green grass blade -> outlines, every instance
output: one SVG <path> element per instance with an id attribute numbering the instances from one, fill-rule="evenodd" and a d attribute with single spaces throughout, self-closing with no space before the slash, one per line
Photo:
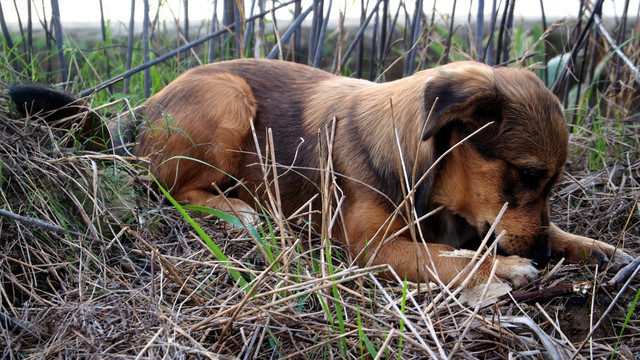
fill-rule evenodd
<path id="1" fill-rule="evenodd" d="M 336 316 L 337 317 L 340 334 L 344 335 L 346 333 L 345 320 L 343 311 L 342 306 L 339 302 L 335 302 Z M 326 242 L 326 252 L 327 270 L 330 275 L 334 275 L 334 269 L 332 263 L 332 257 L 331 246 L 327 240 Z M 345 338 L 341 336 L 341 346 L 345 359 L 347 356 L 347 343 Z M 340 299 L 340 295 L 337 286 L 331 286 L 333 296 L 336 300 Z"/>
<path id="2" fill-rule="evenodd" d="M 610 358 L 612 360 L 615 358 L 616 350 L 617 350 L 624 332 L 628 323 L 629 323 L 631 317 L 635 310 L 635 308 L 640 298 L 640 290 L 639 288 L 628 312 L 619 335 L 618 334 L 617 340 Z"/>
<path id="3" fill-rule="evenodd" d="M 206 233 L 198 223 L 187 213 L 186 209 L 169 194 L 158 182 L 154 176 L 154 179 L 158 185 L 158 186 L 161 191 L 171 203 L 180 213 L 207 245 L 217 259 L 222 262 L 224 266 L 230 266 L 231 262 L 229 259 L 215 243 Z M 247 282 L 239 271 L 228 268 L 227 270 L 229 274 L 234 280 L 245 292 L 248 290 L 248 286 Z M 241 223 L 238 219 L 231 215 L 213 209 L 209 209 L 206 211 L 213 210 L 218 212 L 217 215 L 221 215 L 221 219 L 226 220 L 227 219 L 233 224 L 234 218 L 237 223 Z M 203 207 L 197 207 L 201 210 L 207 209 Z"/>
<path id="4" fill-rule="evenodd" d="M 378 352 L 375 347 L 366 334 L 363 330 L 359 307 L 357 307 L 356 310 L 358 330 L 360 343 L 360 358 L 365 358 L 364 353 L 364 348 L 366 348 L 372 358 L 377 358 Z"/>
<path id="5" fill-rule="evenodd" d="M 401 312 L 404 316 L 406 309 L 406 302 L 408 289 L 407 288 L 407 283 L 406 278 L 403 283 L 403 287 L 401 305 Z M 398 360 L 402 359 L 402 350 L 403 340 L 401 336 L 398 340 Z M 400 318 L 400 333 L 404 332 L 404 318 Z"/>

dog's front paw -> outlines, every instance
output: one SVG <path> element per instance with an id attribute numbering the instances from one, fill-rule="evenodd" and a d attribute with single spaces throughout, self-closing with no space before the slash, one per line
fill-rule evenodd
<path id="1" fill-rule="evenodd" d="M 634 259 L 632 256 L 620 249 L 616 249 L 614 246 L 598 241 L 594 241 L 593 249 L 590 257 L 591 263 L 597 264 L 601 267 L 607 266 L 609 263 L 609 269 L 614 272 L 631 263 Z"/>
<path id="2" fill-rule="evenodd" d="M 248 225 L 255 226 L 259 224 L 261 219 L 259 215 L 252 207 L 247 205 L 243 207 L 236 210 L 237 215 L 238 213 L 239 218 L 244 224 Z"/>
<path id="3" fill-rule="evenodd" d="M 500 278 L 510 283 L 514 289 L 522 287 L 530 283 L 538 277 L 538 270 L 533 265 L 531 260 L 517 256 L 510 256 L 508 257 L 499 257 L 499 262 L 496 271 L 496 275 Z"/>
<path id="4" fill-rule="evenodd" d="M 597 265 L 602 268 L 609 264 L 610 271 L 617 271 L 630 263 L 635 259 L 632 256 L 621 250 L 616 248 L 612 245 L 600 241 L 582 237 L 577 237 L 574 241 L 565 243 L 566 246 L 560 248 L 555 257 L 560 258 L 564 257 L 570 262 L 579 263 L 584 262 Z"/>
<path id="5" fill-rule="evenodd" d="M 617 249 L 615 254 L 614 255 L 612 263 L 612 267 L 615 266 L 614 272 L 615 271 L 617 271 L 623 267 L 631 263 L 636 259 L 631 255 L 622 250 L 618 249 Z"/>
<path id="6" fill-rule="evenodd" d="M 235 213 L 230 212 L 230 215 L 237 216 L 238 220 L 240 220 L 242 224 L 249 226 L 255 227 L 259 225 L 261 219 L 259 215 L 253 208 L 248 205 L 244 204 L 244 206 L 234 206 Z M 225 228 L 229 229 L 229 226 L 234 227 L 240 225 L 232 225 L 226 222 Z M 241 228 L 244 226 L 238 226 Z"/>
<path id="7" fill-rule="evenodd" d="M 630 255 L 612 245 L 604 242 L 581 236 L 568 233 L 561 230 L 555 225 L 551 224 L 549 231 L 552 247 L 552 257 L 558 259 L 565 258 L 567 262 L 576 263 L 586 263 L 599 265 L 601 268 L 610 264 L 610 270 L 616 271 L 632 262 L 635 259 Z"/>
<path id="8" fill-rule="evenodd" d="M 204 206 L 213 208 L 229 214 L 236 219 L 222 219 L 232 222 L 225 222 L 225 229 L 230 230 L 237 227 L 243 228 L 242 224 L 252 226 L 257 226 L 260 222 L 260 216 L 250 205 L 239 199 L 235 198 L 226 198 L 222 196 L 216 196 L 208 199 L 204 202 Z"/>

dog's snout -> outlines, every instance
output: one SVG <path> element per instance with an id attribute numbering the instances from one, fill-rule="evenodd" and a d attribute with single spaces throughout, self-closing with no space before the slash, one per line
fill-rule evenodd
<path id="1" fill-rule="evenodd" d="M 536 265 L 540 266 L 544 266 L 549 262 L 551 257 L 551 253 L 548 251 L 540 251 L 536 250 L 532 255 L 532 258 Z"/>
<path id="2" fill-rule="evenodd" d="M 538 235 L 535 244 L 534 248 L 532 249 L 531 258 L 535 261 L 538 266 L 544 266 L 550 261 L 551 257 L 551 242 L 549 236 L 545 233 Z"/>

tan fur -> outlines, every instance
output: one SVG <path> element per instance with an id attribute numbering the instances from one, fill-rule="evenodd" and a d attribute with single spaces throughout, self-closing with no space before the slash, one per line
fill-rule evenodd
<path id="1" fill-rule="evenodd" d="M 493 68 L 478 63 L 462 62 L 420 72 L 407 78 L 383 84 L 340 77 L 294 63 L 260 60 L 239 60 L 208 65 L 188 71 L 145 103 L 136 154 L 150 157 L 153 172 L 178 200 L 232 211 L 225 200 L 219 197 L 212 184 L 224 189 L 241 180 L 251 193 L 239 190 L 230 206 L 245 212 L 254 206 L 253 195 L 265 199 L 263 176 L 249 124 L 254 121 L 262 154 L 266 143 L 266 129 L 272 129 L 277 160 L 282 166 L 294 168 L 278 180 L 285 214 L 291 214 L 316 194 L 320 183 L 318 138 L 336 117 L 337 124 L 332 156 L 338 182 L 345 196 L 337 239 L 346 245 L 360 263 L 390 264 L 401 277 L 413 281 L 429 281 L 431 268 L 446 285 L 469 263 L 467 259 L 441 258 L 440 252 L 462 246 L 475 246 L 507 200 L 510 204 L 495 232 L 507 231 L 499 246 L 497 276 L 521 287 L 538 274 L 526 258 L 562 255 L 573 261 L 601 261 L 593 254 L 603 254 L 623 264 L 629 256 L 601 242 L 568 234 L 549 223 L 548 202 L 551 186 L 561 177 L 567 154 L 567 136 L 560 104 L 533 74 L 525 70 Z M 400 151 L 410 174 L 415 169 L 419 179 L 443 152 L 491 120 L 494 124 L 451 152 L 416 191 L 416 211 L 420 216 L 442 205 L 445 209 L 421 225 L 428 244 L 414 243 L 408 231 L 398 233 L 407 224 L 402 214 L 390 221 L 393 211 L 403 200 Z M 486 262 L 472 278 L 471 285 L 488 281 L 492 263 Z M 398 129 L 401 150 L 397 144 L 394 129 Z M 175 157 L 191 157 L 199 161 Z"/>

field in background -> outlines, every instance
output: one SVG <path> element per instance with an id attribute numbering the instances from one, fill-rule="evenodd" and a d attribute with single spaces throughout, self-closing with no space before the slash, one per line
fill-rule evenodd
<path id="1" fill-rule="evenodd" d="M 234 229 L 218 219 L 225 214 L 186 211 L 153 185 L 142 162 L 83 150 L 66 123 L 47 124 L 37 117 L 19 118 L 4 95 L 0 99 L 0 347 L 3 358 L 163 358 L 505 358 L 636 357 L 640 350 L 640 320 L 636 306 L 640 280 L 626 281 L 624 291 L 603 291 L 599 286 L 612 278 L 601 269 L 583 265 L 550 266 L 525 292 L 584 282 L 599 290 L 553 296 L 550 291 L 526 301 L 504 296 L 488 306 L 465 303 L 456 289 L 441 289 L 376 279 L 379 268 L 358 268 L 343 250 L 331 243 L 329 233 L 311 233 L 302 219 L 285 219 L 275 208 L 263 203 L 271 219 L 261 228 Z M 244 2 L 224 1 L 225 11 L 200 24 L 189 23 L 188 18 L 159 18 L 152 12 L 142 32 L 114 36 L 107 18 L 95 35 L 67 28 L 53 18 L 43 24 L 23 13 L 17 31 L 4 30 L 0 46 L 0 91 L 9 83 L 31 81 L 49 83 L 84 96 L 100 116 L 126 111 L 193 66 L 238 57 L 268 57 L 300 62 L 349 76 L 382 82 L 451 61 L 473 59 L 493 65 L 531 67 L 563 101 L 570 130 L 570 158 L 564 179 L 556 188 L 551 203 L 554 221 L 568 230 L 620 245 L 636 256 L 640 240 L 639 184 L 640 174 L 639 95 L 640 29 L 635 9 L 623 9 L 621 18 L 599 20 L 599 0 L 576 9 L 579 19 L 550 24 L 541 8 L 539 24 L 514 25 L 511 1 L 499 2 L 492 16 L 459 27 L 418 0 L 418 11 L 410 12 L 402 5 L 390 9 L 385 1 L 368 1 L 358 26 L 343 26 L 336 8 L 324 12 L 326 1 L 272 3 L 261 0 Z M 270 6 L 289 6 L 291 22 L 272 21 Z M 477 17 L 476 11 L 452 5 L 452 15 Z M 301 18 L 311 19 L 310 26 L 301 27 Z M 328 27 L 328 19 L 338 20 L 336 27 Z"/>

